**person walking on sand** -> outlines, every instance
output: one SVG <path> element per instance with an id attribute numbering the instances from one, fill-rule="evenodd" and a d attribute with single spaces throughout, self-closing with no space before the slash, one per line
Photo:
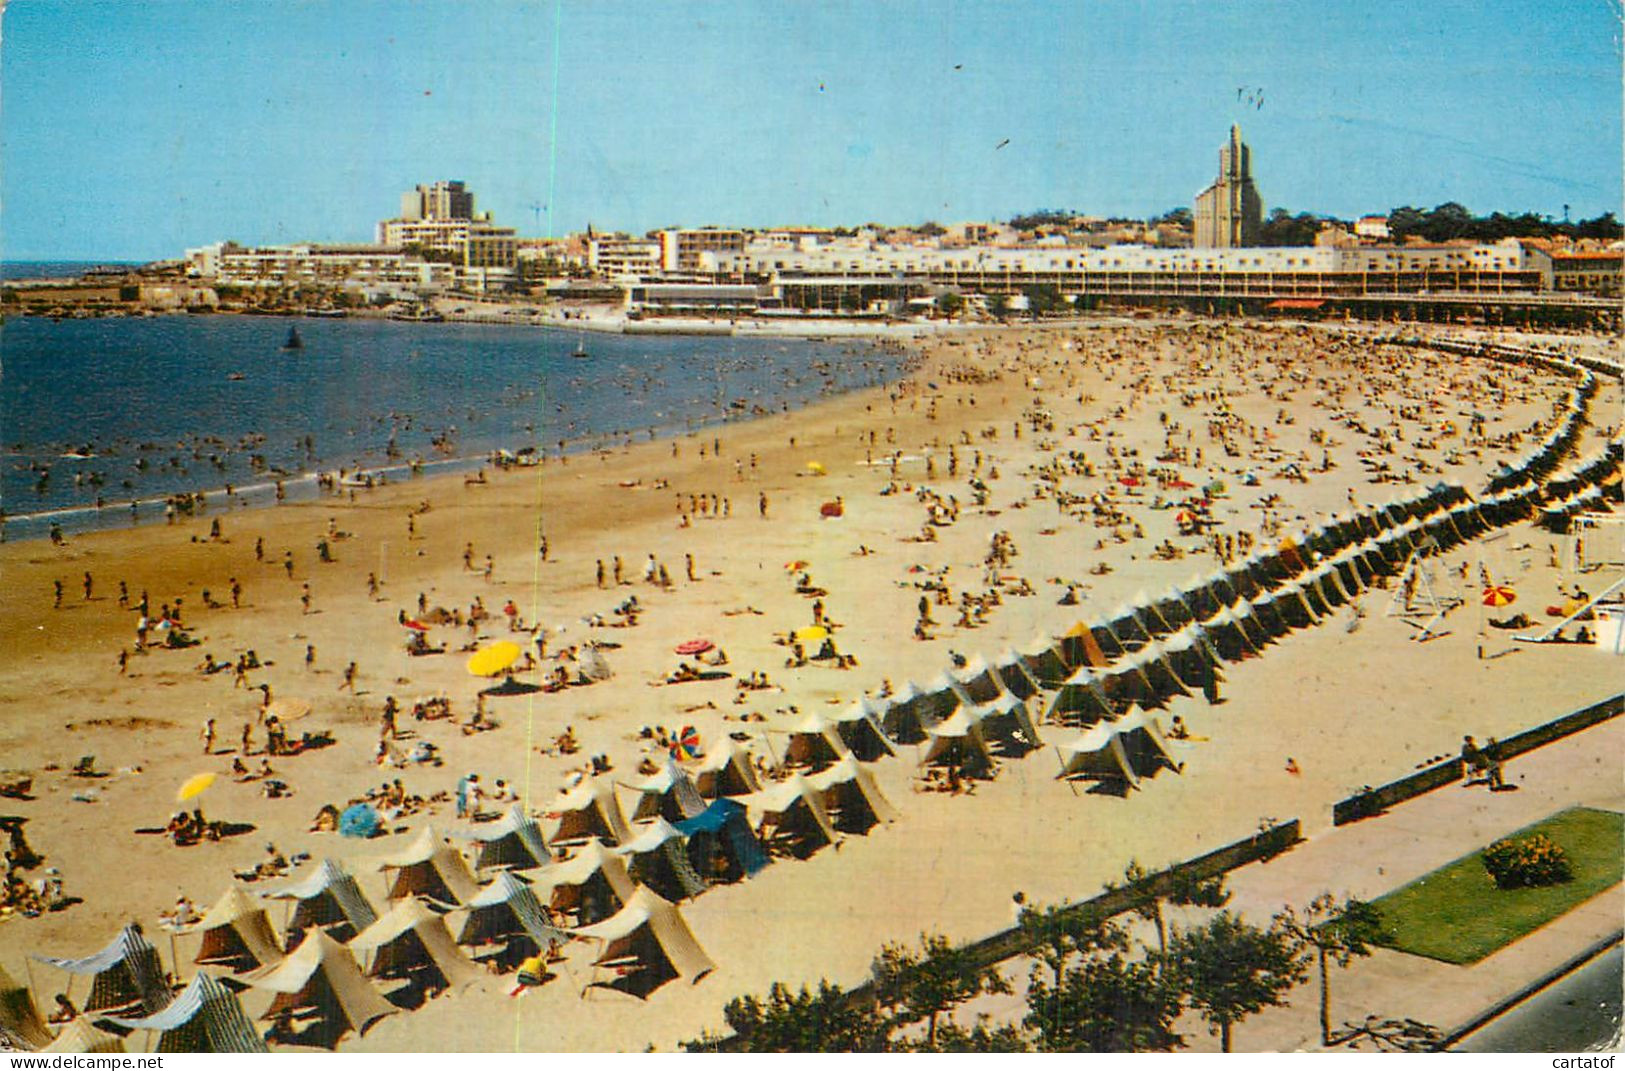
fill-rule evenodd
<path id="1" fill-rule="evenodd" d="M 379 583 L 374 572 L 369 572 L 367 578 L 367 586 L 369 594 L 369 598 L 376 600 L 378 596 Z"/>
<path id="2" fill-rule="evenodd" d="M 606 582 L 606 569 L 602 559 L 597 559 L 596 564 L 596 584 L 599 589 L 604 589 Z"/>
<path id="3" fill-rule="evenodd" d="M 127 609 L 129 604 L 129 595 L 126 581 L 120 580 L 119 587 L 118 606 L 122 609 Z"/>
<path id="4" fill-rule="evenodd" d="M 697 578 L 695 572 L 695 562 L 691 553 L 684 553 L 685 565 L 687 578 L 689 582 L 697 582 Z"/>
<path id="5" fill-rule="evenodd" d="M 93 584 L 92 574 L 88 571 L 84 571 L 82 584 L 84 600 L 88 601 L 92 598 Z"/>
<path id="6" fill-rule="evenodd" d="M 59 579 L 53 580 L 54 588 L 54 609 L 61 609 L 63 594 L 63 582 Z"/>
<path id="7" fill-rule="evenodd" d="M 313 644 L 307 644 L 305 649 L 304 660 L 304 668 L 308 672 L 313 670 L 316 657 L 315 648 Z"/>
<path id="8" fill-rule="evenodd" d="M 302 607 L 302 614 L 309 614 L 311 610 L 312 597 L 310 587 L 308 581 L 302 585 L 302 589 L 300 599 Z"/>
<path id="9" fill-rule="evenodd" d="M 127 649 L 121 648 L 117 660 L 119 676 L 127 676 L 127 667 L 129 654 Z"/>
<path id="10" fill-rule="evenodd" d="M 759 515 L 762 519 L 768 518 L 768 498 L 765 492 L 760 492 L 758 501 Z"/>
<path id="11" fill-rule="evenodd" d="M 245 757 L 251 754 L 252 734 L 253 725 L 252 722 L 245 722 L 242 728 L 240 754 Z"/>
<path id="12" fill-rule="evenodd" d="M 349 690 L 353 694 L 355 690 L 355 680 L 357 667 L 355 662 L 351 660 L 344 671 L 341 683 L 338 688 L 339 691 Z"/>
<path id="13" fill-rule="evenodd" d="M 242 586 L 235 576 L 230 579 L 230 590 L 232 605 L 233 609 L 240 609 L 241 604 Z"/>
<path id="14" fill-rule="evenodd" d="M 615 555 L 613 559 L 613 576 L 616 587 L 623 585 L 624 568 L 622 560 L 619 555 Z"/>
<path id="15" fill-rule="evenodd" d="M 293 579 L 294 569 L 294 562 L 291 550 L 284 553 L 283 565 L 288 579 Z"/>
<path id="16" fill-rule="evenodd" d="M 216 737 L 216 720 L 212 716 L 204 722 L 201 734 L 203 746 L 203 753 L 207 755 L 212 754 Z"/>
<path id="17" fill-rule="evenodd" d="M 465 544 L 463 552 L 463 567 L 465 571 L 473 571 L 473 561 L 474 551 L 473 544 L 470 542 Z"/>

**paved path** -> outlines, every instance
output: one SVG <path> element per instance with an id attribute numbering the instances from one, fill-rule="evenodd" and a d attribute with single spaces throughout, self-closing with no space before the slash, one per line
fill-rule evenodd
<path id="1" fill-rule="evenodd" d="M 1285 903 L 1302 904 L 1324 891 L 1373 899 L 1516 830 L 1576 804 L 1625 812 L 1617 758 L 1625 747 L 1625 719 L 1616 719 L 1522 756 L 1505 766 L 1507 782 L 1520 790 L 1491 794 L 1481 786 L 1452 785 L 1399 806 L 1376 818 L 1320 833 L 1280 858 L 1240 870 L 1231 876 L 1232 906 L 1260 925 Z M 1418 1019 L 1448 1031 L 1620 927 L 1625 915 L 1625 888 L 1617 884 L 1541 929 L 1473 965 L 1455 966 L 1384 949 L 1331 976 L 1333 1030 L 1346 1021 L 1362 1021 L 1367 1014 Z M 1318 1047 L 1318 982 L 1296 990 L 1290 1006 L 1260 1014 L 1236 1027 L 1234 1041 L 1237 1051 L 1295 1050 Z M 1218 1048 L 1194 1019 L 1189 1024 L 1193 1050 Z M 1531 721 L 1545 720 L 1557 712 L 1531 712 Z"/>

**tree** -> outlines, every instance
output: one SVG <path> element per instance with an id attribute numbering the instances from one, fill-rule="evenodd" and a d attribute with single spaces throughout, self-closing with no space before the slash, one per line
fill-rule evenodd
<path id="1" fill-rule="evenodd" d="M 1173 935 L 1168 958 L 1174 979 L 1186 994 L 1193 1009 L 1220 1035 L 1222 1052 L 1230 1052 L 1232 1025 L 1265 1008 L 1286 1004 L 1285 994 L 1305 977 L 1305 969 L 1292 939 L 1276 925 L 1269 930 L 1260 929 L 1223 910 L 1205 926 Z"/>
<path id="2" fill-rule="evenodd" d="M 1156 926 L 1159 956 L 1166 957 L 1168 951 L 1166 925 L 1161 896 L 1152 882 L 1153 874 L 1132 858 L 1124 871 L 1123 878 L 1126 888 L 1140 897 L 1134 905 L 1135 912 Z M 1179 906 L 1225 907 L 1231 894 L 1225 889 L 1223 875 L 1205 880 L 1196 879 L 1186 871 L 1176 868 L 1167 874 L 1168 887 L 1167 900 Z M 1105 886 L 1108 890 L 1120 887 L 1108 881 Z"/>
<path id="3" fill-rule="evenodd" d="M 1118 1052 L 1171 1051 L 1184 1041 L 1172 1028 L 1182 1008 L 1178 990 L 1162 981 L 1152 963 L 1128 960 L 1121 951 L 1104 952 L 1096 950 L 1067 969 L 1059 986 L 1053 988 L 1035 970 L 1028 984 L 1028 1010 L 1022 1024 L 1037 1035 L 1040 1050 L 1054 1052 Z"/>
<path id="4" fill-rule="evenodd" d="M 1320 218 L 1308 213 L 1299 213 L 1295 217 L 1280 207 L 1272 210 L 1269 217 L 1260 228 L 1259 245 L 1266 246 L 1304 247 L 1312 246 L 1322 225 Z"/>
<path id="5" fill-rule="evenodd" d="M 1347 968 L 1354 957 L 1362 957 L 1371 955 L 1370 945 L 1381 938 L 1384 929 L 1380 912 L 1371 904 L 1350 896 L 1340 902 L 1329 892 L 1316 897 L 1299 913 L 1289 906 L 1275 917 L 1276 926 L 1297 943 L 1300 951 L 1317 959 L 1320 988 L 1319 1014 L 1322 1045 L 1331 1044 L 1329 980 L 1329 963 L 1335 961 L 1340 968 Z"/>
<path id="6" fill-rule="evenodd" d="M 1003 319 L 1009 311 L 1009 297 L 1001 293 L 987 294 L 987 307 L 990 314 L 999 319 Z"/>
<path id="7" fill-rule="evenodd" d="M 747 1052 L 838 1052 L 883 1051 L 886 1037 L 864 1009 L 852 1006 L 839 988 L 822 979 L 814 992 L 804 986 L 795 993 L 782 983 L 774 983 L 765 1000 L 750 995 L 729 1000 L 724 1009 L 724 1018 Z M 716 1039 L 708 1035 L 684 1045 L 691 1051 L 705 1051 L 715 1047 Z"/>
<path id="8" fill-rule="evenodd" d="M 1085 918 L 1078 912 L 1052 906 L 1035 906 L 1022 909 L 1019 916 L 1019 925 L 1023 933 L 1024 945 L 1032 956 L 1051 971 L 1051 988 L 1061 988 L 1065 968 L 1072 958 L 1095 950 L 1126 951 L 1129 946 L 1128 935 L 1123 928 L 1114 924 Z"/>
<path id="9" fill-rule="evenodd" d="M 941 934 L 922 934 L 918 952 L 895 943 L 885 945 L 873 963 L 872 972 L 877 1003 L 889 1013 L 892 1027 L 923 1020 L 927 1023 L 926 1047 L 936 1046 L 938 1017 L 961 1003 L 983 993 L 1008 993 L 1009 985 L 995 967 L 978 965 L 964 948 L 955 947 Z"/>
<path id="10" fill-rule="evenodd" d="M 1024 287 L 1023 292 L 1029 302 L 1029 310 L 1035 318 L 1064 308 L 1066 303 L 1058 287 L 1052 284 L 1036 284 Z"/>
<path id="11" fill-rule="evenodd" d="M 938 296 L 936 300 L 937 309 L 944 315 L 951 319 L 963 311 L 965 304 L 964 298 L 960 294 L 950 291 Z"/>
<path id="12" fill-rule="evenodd" d="M 910 1047 L 914 1051 L 948 1053 L 1002 1053 L 1031 1052 L 1033 1047 L 1021 1027 L 1003 1025 L 990 1029 L 985 1021 L 979 1021 L 976 1025 L 968 1030 L 952 1022 L 944 1022 L 938 1029 L 935 1045 L 931 1048 L 924 1045 Z"/>
<path id="13" fill-rule="evenodd" d="M 1170 210 L 1148 221 L 1151 225 L 1170 224 L 1181 226 L 1188 228 L 1193 226 L 1193 215 L 1190 208 L 1182 206 Z"/>
<path id="14" fill-rule="evenodd" d="M 930 237 L 939 237 L 947 233 L 947 229 L 935 221 L 926 221 L 913 229 L 920 235 Z"/>

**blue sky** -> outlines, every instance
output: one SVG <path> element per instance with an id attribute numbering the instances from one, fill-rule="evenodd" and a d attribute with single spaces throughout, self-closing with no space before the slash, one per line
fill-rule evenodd
<path id="1" fill-rule="evenodd" d="M 907 2 L 742 2 L 335 0 L 10 0 L 0 27 L 0 253 L 9 259 L 165 257 L 222 238 L 258 242 L 370 240 L 374 221 L 396 213 L 400 191 L 439 178 L 463 178 L 495 217 L 527 234 L 705 224 L 826 224 L 1001 218 L 1043 206 L 1139 217 L 1186 204 L 1212 177 L 1229 123 L 1241 121 L 1265 204 L 1348 216 L 1457 199 L 1470 207 L 1587 216 L 1619 209 L 1621 195 L 1620 22 L 1612 0 L 1372 2 Z M 1264 106 L 1237 102 L 1243 86 Z"/>

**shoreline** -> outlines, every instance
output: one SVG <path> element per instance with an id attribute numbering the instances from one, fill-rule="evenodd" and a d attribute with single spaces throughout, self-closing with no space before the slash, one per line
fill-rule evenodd
<path id="1" fill-rule="evenodd" d="M 147 920 L 183 892 L 206 907 L 270 844 L 346 861 L 373 895 L 375 858 L 432 824 L 465 828 L 442 803 L 392 825 L 406 831 L 371 844 L 308 832 L 312 813 L 402 776 L 413 795 L 447 792 L 466 771 L 507 779 L 530 808 L 543 811 L 589 753 L 608 756 L 610 784 L 635 784 L 640 758 L 657 757 L 639 727 L 693 725 L 706 746 L 740 732 L 756 751 L 811 712 L 835 711 L 882 685 L 934 679 L 957 653 L 986 658 L 1217 566 L 1204 540 L 1180 534 L 1149 488 L 1122 484 L 1132 465 L 1168 464 L 1193 483 L 1230 482 L 1211 507 L 1223 533 L 1293 531 L 1322 517 L 1442 479 L 1477 489 L 1512 447 L 1486 446 L 1452 464 L 1431 429 L 1496 390 L 1487 435 L 1549 424 L 1565 385 L 1539 373 L 1404 352 L 1292 326 L 1136 324 L 1122 331 L 1017 329 L 929 340 L 906 378 L 727 427 L 552 461 L 464 487 L 447 473 L 355 496 L 225 514 L 225 542 L 197 542 L 210 518 L 0 549 L 13 597 L 0 610 L 0 751 L 36 778 L 35 801 L 18 803 L 32 842 L 84 904 L 0 926 L 0 962 L 92 950 L 129 917 Z M 1248 835 L 1264 811 L 1328 825 L 1331 805 L 1376 773 L 1427 759 L 1468 732 L 1507 736 L 1528 720 L 1522 711 L 1583 702 L 1599 686 L 1600 656 L 1570 645 L 1478 662 L 1468 620 L 1424 647 L 1370 595 L 1362 628 L 1310 628 L 1269 657 L 1241 662 L 1219 707 L 1192 697 L 1173 706 L 1204 739 L 1181 748 L 1182 773 L 1157 777 L 1121 799 L 1072 791 L 1047 748 L 1001 767 L 970 796 L 922 791 L 912 749 L 868 767 L 902 817 L 801 863 L 782 859 L 746 883 L 718 886 L 679 908 L 719 970 L 699 984 L 663 986 L 647 1003 L 578 999 L 573 986 L 551 982 L 522 1002 L 505 1002 L 492 982 L 387 1021 L 344 1049 L 490 1048 L 490 1023 L 525 1048 L 661 1048 L 720 1025 L 722 1002 L 769 985 L 860 978 L 880 944 L 930 930 L 970 939 L 1003 924 L 1014 888 L 1038 902 L 1074 897 L 1119 875 L 1130 857 L 1154 867 Z M 383 699 L 446 695 L 463 716 L 481 685 L 457 655 L 406 657 L 396 616 L 421 592 L 432 605 L 461 609 L 481 598 L 497 618 L 472 632 L 437 626 L 436 643 L 513 638 L 495 609 L 512 599 L 526 628 L 545 625 L 549 649 L 604 640 L 615 677 L 589 687 L 492 702 L 497 730 L 466 736 L 444 721 L 405 726 L 445 752 L 446 766 L 382 770 L 368 760 Z M 253 823 L 254 836 L 185 848 L 130 837 L 129 828 L 161 822 L 182 779 L 230 763 L 231 750 L 201 755 L 197 724 L 214 716 L 229 746 L 260 696 L 190 668 L 202 651 L 229 658 L 250 647 L 272 666 L 253 674 L 281 697 L 308 697 L 336 746 L 273 762 L 295 795 L 268 800 L 255 783 L 222 779 L 205 801 L 212 816 Z M 183 598 L 197 649 L 131 658 L 128 677 L 113 665 L 134 617 L 112 606 L 119 579 L 163 602 Z M 1480 553 L 1535 608 L 1569 578 L 1546 567 L 1544 536 L 1520 524 L 1514 538 L 1460 548 L 1439 565 L 1454 592 L 1457 566 Z M 786 567 L 802 561 L 857 667 L 787 666 L 782 636 L 813 612 Z M 734 680 L 668 685 L 677 647 L 696 637 L 727 649 Z M 944 589 L 931 639 L 915 640 L 907 629 L 928 583 Z M 315 563 L 310 548 L 332 522 L 348 533 L 331 565 Z M 199 589 L 226 592 L 231 577 L 246 581 L 242 609 L 204 605 Z M 989 580 L 986 556 L 998 532 L 1013 539 L 1019 554 Z M 86 753 L 113 776 L 89 785 L 65 772 Z M 594 582 L 594 562 L 620 557 L 630 568 L 624 583 Z M 612 608 L 634 594 L 643 608 L 637 628 L 616 629 Z M 671 569 L 671 587 L 638 581 L 646 555 Z M 953 495 L 956 518 L 921 528 L 928 505 Z M 735 680 L 757 670 L 772 677 L 772 691 L 736 691 Z M 567 758 L 548 745 L 572 725 L 584 750 Z M 962 597 L 1000 596 L 956 626 Z M 1621 391 L 1611 382 L 1596 403 L 1600 420 L 1616 411 Z M 1157 455 L 1201 445 L 1207 458 L 1155 463 Z M 340 688 L 345 662 L 360 664 L 355 696 Z M 51 578 L 69 581 L 62 610 L 50 607 Z M 426 496 L 435 506 L 407 529 L 405 512 Z M 730 506 L 720 515 L 691 508 L 705 494 Z M 966 482 L 974 473 L 991 495 L 978 507 Z M 96 594 L 80 598 L 79 572 L 94 571 Z M 580 976 L 591 951 L 577 946 L 569 965 Z M 1046 723 L 1046 746 L 1076 734 Z"/>

